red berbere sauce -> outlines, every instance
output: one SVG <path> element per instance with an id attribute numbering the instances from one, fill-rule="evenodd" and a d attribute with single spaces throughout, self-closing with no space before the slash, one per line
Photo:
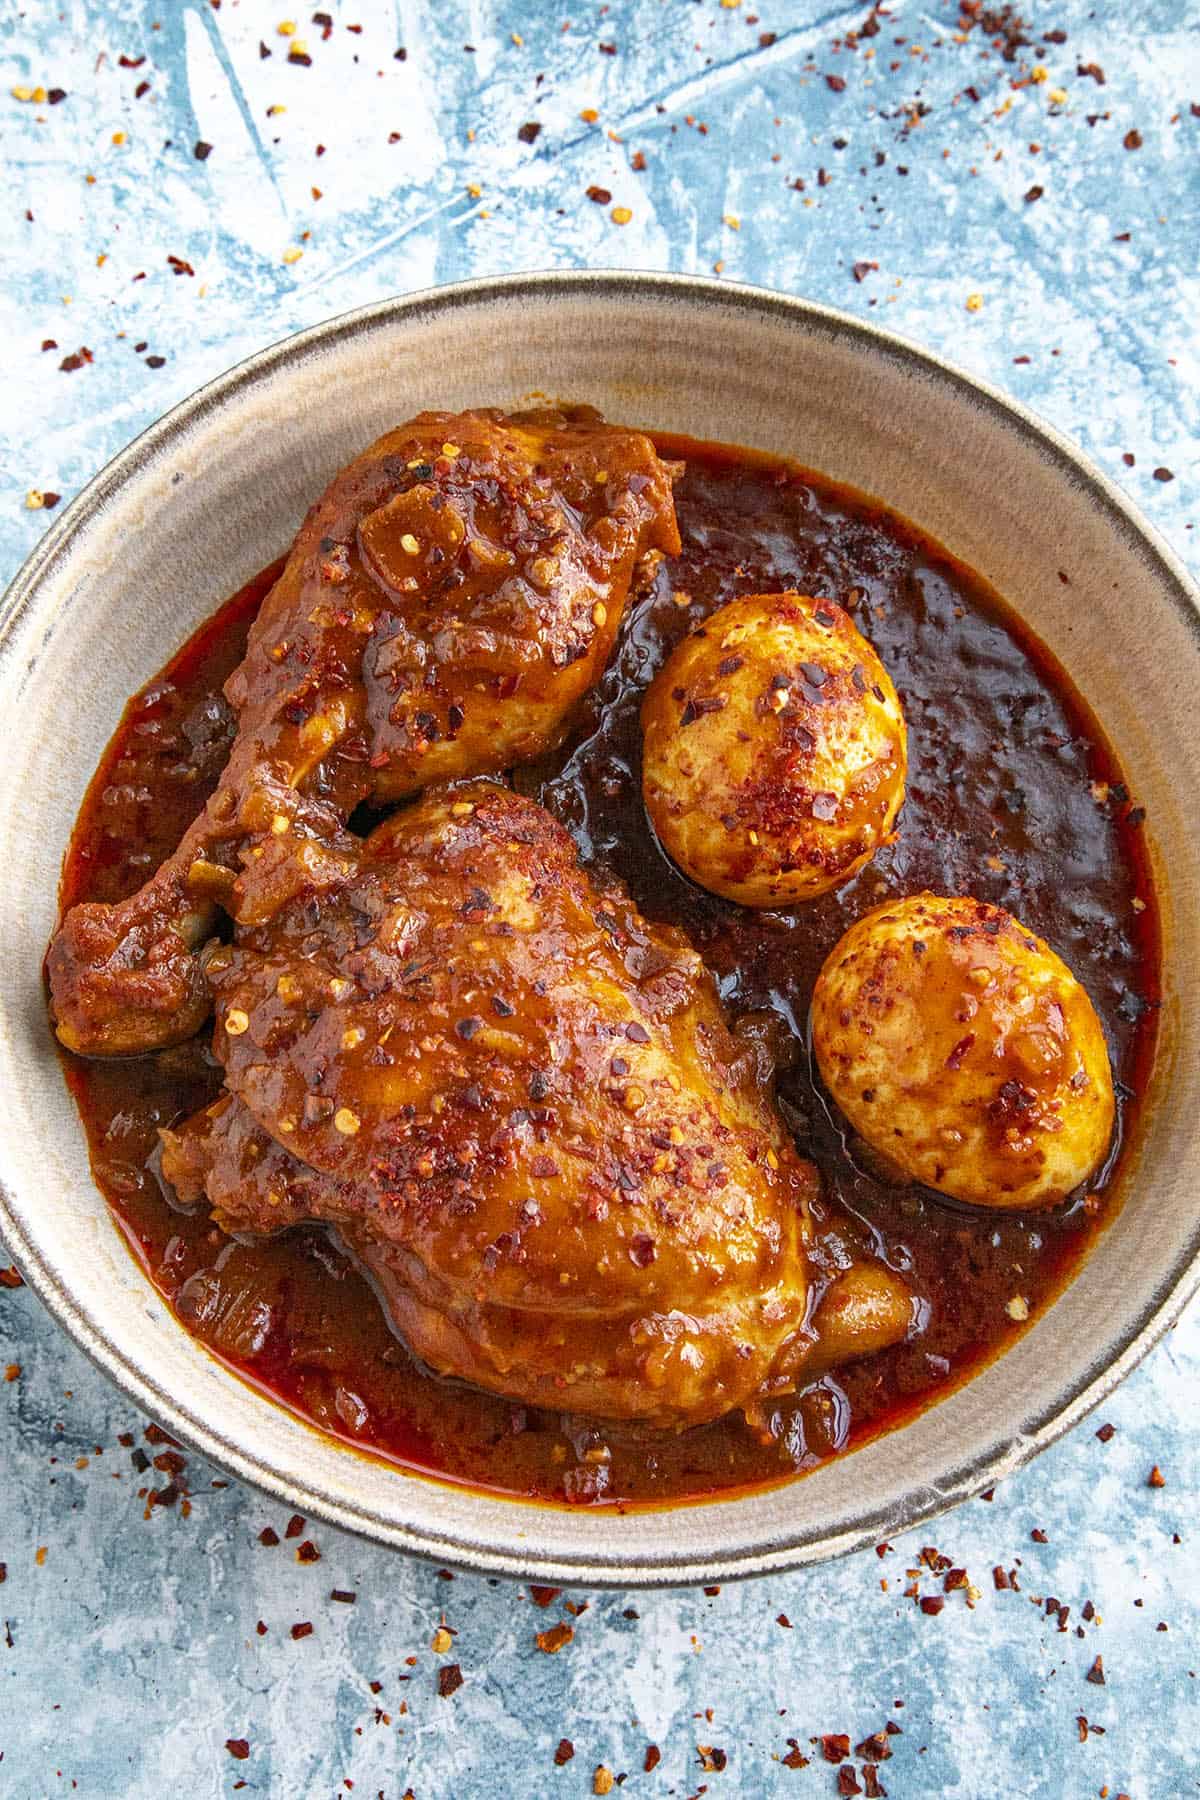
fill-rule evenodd
<path id="1" fill-rule="evenodd" d="M 826 1180 L 820 1231 L 873 1251 L 904 1274 L 924 1303 L 925 1331 L 911 1342 L 836 1371 L 750 1425 L 739 1415 L 676 1436 L 535 1412 L 429 1374 L 390 1331 L 370 1285 L 323 1227 L 306 1227 L 269 1241 L 235 1241 L 214 1227 L 203 1209 L 184 1213 L 156 1175 L 156 1131 L 207 1103 L 221 1084 L 205 1032 L 188 1046 L 129 1061 L 63 1061 L 88 1134 L 94 1174 L 148 1276 L 191 1332 L 241 1375 L 331 1433 L 400 1465 L 476 1486 L 549 1499 L 630 1504 L 683 1499 L 778 1481 L 905 1419 L 971 1375 L 1021 1330 L 1005 1308 L 1019 1294 L 1035 1315 L 1070 1277 L 1117 1202 L 1122 1144 L 1128 1143 L 1153 1056 L 1159 988 L 1159 930 L 1140 815 L 1095 719 L 1053 658 L 989 587 L 906 521 L 872 501 L 792 465 L 732 448 L 662 438 L 660 450 L 687 460 L 675 493 L 684 547 L 627 619 L 617 654 L 559 755 L 516 776 L 572 829 L 584 855 L 615 867 L 647 915 L 684 926 L 716 976 L 731 1014 L 768 1008 L 790 1026 L 797 1057 L 779 1080 L 784 1112 Z M 921 1189 L 884 1185 L 843 1139 L 813 1075 L 804 1039 L 812 987 L 823 959 L 847 925 L 882 899 L 927 889 L 997 902 L 1051 942 L 1088 989 L 1105 1027 L 1119 1088 L 1117 1147 L 1093 1194 L 1055 1212 L 1022 1216 L 964 1208 Z M 839 891 L 787 913 L 743 911 L 684 882 L 656 847 L 640 802 L 640 697 L 672 646 L 708 612 L 736 595 L 789 588 L 840 601 L 874 642 L 899 691 L 909 726 L 911 775 L 897 841 Z M 278 564 L 235 596 L 130 703 L 85 799 L 65 867 L 60 902 L 115 899 L 133 891 L 172 848 L 215 784 L 232 738 L 232 719 L 220 692 Z"/>

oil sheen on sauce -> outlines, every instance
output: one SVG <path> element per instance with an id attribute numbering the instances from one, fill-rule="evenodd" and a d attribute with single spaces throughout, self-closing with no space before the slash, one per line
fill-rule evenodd
<path id="1" fill-rule="evenodd" d="M 156 1131 L 205 1104 L 221 1084 L 207 1038 L 152 1056 L 110 1063 L 63 1059 L 89 1138 L 94 1173 L 142 1266 L 189 1331 L 244 1377 L 328 1432 L 395 1463 L 473 1486 L 578 1504 L 651 1504 L 776 1482 L 907 1418 L 977 1370 L 1021 1330 L 1006 1308 L 1019 1295 L 1035 1314 L 1069 1278 L 1119 1197 L 1119 1166 L 1152 1061 L 1158 998 L 1159 935 L 1139 812 L 1092 716 L 1058 665 L 987 586 L 903 519 L 797 466 L 719 446 L 660 438 L 660 449 L 688 463 L 675 492 L 684 547 L 628 617 L 616 656 L 556 757 L 516 777 L 570 827 L 585 857 L 614 867 L 648 916 L 684 926 L 716 977 L 730 1013 L 769 1012 L 784 1022 L 793 1054 L 779 1074 L 779 1099 L 800 1146 L 824 1174 L 820 1229 L 828 1251 L 862 1245 L 901 1271 L 919 1296 L 925 1329 L 908 1343 L 842 1368 L 748 1422 L 739 1415 L 675 1436 L 533 1411 L 436 1377 L 416 1364 L 386 1323 L 370 1285 L 323 1228 L 306 1227 L 271 1241 L 238 1241 L 215 1229 L 204 1211 L 182 1212 L 156 1175 Z M 1104 1024 L 1118 1081 L 1118 1136 L 1108 1167 L 1090 1195 L 1049 1214 L 1019 1216 L 977 1211 L 876 1178 L 862 1147 L 846 1143 L 814 1077 L 805 1043 L 809 998 L 822 960 L 848 924 L 882 899 L 922 890 L 971 894 L 1006 907 L 1051 943 L 1085 984 Z M 850 884 L 793 912 L 752 913 L 701 892 L 679 876 L 654 843 L 640 802 L 640 697 L 673 645 L 716 606 L 739 594 L 787 588 L 840 601 L 874 642 L 899 691 L 909 726 L 910 777 L 897 840 Z M 137 887 L 174 845 L 215 784 L 232 738 L 232 718 L 220 693 L 278 564 L 233 598 L 130 703 L 86 797 L 64 871 L 61 900 L 116 899 Z"/>

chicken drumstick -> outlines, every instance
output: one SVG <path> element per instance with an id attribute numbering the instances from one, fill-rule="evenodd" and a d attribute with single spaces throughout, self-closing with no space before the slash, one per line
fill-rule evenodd
<path id="1" fill-rule="evenodd" d="M 510 767 L 550 748 L 609 657 L 630 591 L 652 554 L 679 550 L 669 467 L 643 434 L 606 424 L 590 407 L 507 415 L 495 410 L 425 413 L 385 436 L 339 474 L 309 513 L 252 630 L 245 659 L 225 686 L 239 729 L 220 784 L 174 854 L 138 893 L 116 905 L 83 904 L 71 909 L 51 944 L 47 965 L 58 1037 L 72 1050 L 91 1055 L 138 1053 L 180 1041 L 196 1032 L 211 1006 L 199 950 L 212 931 L 219 906 L 246 920 L 242 868 L 266 862 L 278 881 L 255 879 L 256 904 L 271 910 L 300 884 L 338 878 L 342 826 L 360 799 L 393 802 L 431 783 Z"/>

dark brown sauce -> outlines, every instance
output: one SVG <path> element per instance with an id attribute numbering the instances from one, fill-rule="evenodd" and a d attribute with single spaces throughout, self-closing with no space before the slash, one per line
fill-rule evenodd
<path id="1" fill-rule="evenodd" d="M 586 855 L 614 866 L 648 915 L 684 925 L 716 976 L 732 1014 L 769 1008 L 790 1026 L 798 1053 L 779 1090 L 799 1142 L 826 1177 L 823 1232 L 871 1250 L 904 1274 L 922 1299 L 926 1329 L 910 1343 L 844 1368 L 772 1409 L 767 1428 L 752 1432 L 740 1415 L 675 1437 L 533 1413 L 420 1370 L 388 1327 L 368 1283 L 321 1228 L 305 1228 L 268 1243 L 230 1240 L 201 1212 L 181 1213 L 155 1176 L 156 1130 L 207 1102 L 220 1085 L 206 1039 L 154 1057 L 106 1064 L 63 1058 L 86 1126 L 96 1178 L 149 1277 L 193 1333 L 243 1376 L 333 1434 L 407 1467 L 517 1495 L 646 1504 L 773 1482 L 906 1419 L 974 1372 L 1020 1332 L 1005 1308 L 1019 1294 L 1034 1316 L 1068 1280 L 1117 1202 L 1119 1164 L 1153 1060 L 1159 986 L 1159 928 L 1140 822 L 1100 728 L 1060 667 L 985 584 L 904 520 L 810 472 L 742 451 L 661 438 L 660 447 L 689 465 L 675 492 L 685 548 L 627 620 L 617 655 L 553 766 L 520 770 L 518 781 L 568 824 Z M 1104 1023 L 1119 1085 L 1117 1145 L 1096 1193 L 1054 1213 L 1023 1216 L 979 1212 L 874 1178 L 860 1149 L 845 1142 L 813 1079 L 804 1040 L 811 989 L 822 960 L 847 925 L 880 899 L 923 889 L 971 894 L 1007 907 L 1054 946 L 1085 984 Z M 639 699 L 673 643 L 703 616 L 734 595 L 788 587 L 840 600 L 874 642 L 898 687 L 909 725 L 911 774 L 898 839 L 849 885 L 792 913 L 753 914 L 702 893 L 678 876 L 649 834 L 640 798 Z M 64 870 L 61 905 L 128 894 L 172 848 L 216 781 L 231 739 L 231 719 L 220 692 L 278 564 L 232 599 L 130 704 L 86 797 Z M 612 1452 L 606 1467 L 583 1454 L 602 1440 Z"/>

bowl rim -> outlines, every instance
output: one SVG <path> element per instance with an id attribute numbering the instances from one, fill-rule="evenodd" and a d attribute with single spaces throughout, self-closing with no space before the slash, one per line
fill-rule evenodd
<path id="1" fill-rule="evenodd" d="M 119 1390 L 213 1464 L 282 1502 L 376 1543 L 487 1575 L 602 1588 L 666 1587 L 784 1572 L 873 1545 L 883 1531 L 916 1528 L 1026 1465 L 1103 1401 L 1169 1330 L 1200 1286 L 1200 1237 L 1183 1245 L 1159 1289 L 1115 1341 L 1101 1368 L 1073 1379 L 1015 1441 L 1001 1436 L 970 1464 L 954 1468 L 899 1524 L 886 1513 L 859 1517 L 856 1526 L 698 1558 L 692 1553 L 543 1556 L 533 1548 L 502 1547 L 377 1517 L 278 1470 L 195 1415 L 111 1343 L 36 1250 L 20 1223 L 0 1172 L 0 1232 L 28 1285 L 60 1326 Z M 185 428 L 274 374 L 289 361 L 382 324 L 420 319 L 503 300 L 573 300 L 633 293 L 651 302 L 690 301 L 770 315 L 889 356 L 957 388 L 1080 484 L 1118 532 L 1148 556 L 1200 649 L 1200 587 L 1156 528 L 1085 453 L 1019 401 L 911 340 L 829 306 L 764 288 L 691 275 L 613 269 L 549 270 L 477 278 L 396 295 L 337 314 L 259 349 L 198 388 L 137 435 L 88 482 L 30 553 L 0 601 L 0 663 L 12 652 L 11 631 L 77 530 Z M 489 1503 L 501 1498 L 532 1525 L 541 1505 L 488 1494 Z M 402 1478 L 435 1489 L 445 1486 L 438 1478 L 405 1471 Z"/>

